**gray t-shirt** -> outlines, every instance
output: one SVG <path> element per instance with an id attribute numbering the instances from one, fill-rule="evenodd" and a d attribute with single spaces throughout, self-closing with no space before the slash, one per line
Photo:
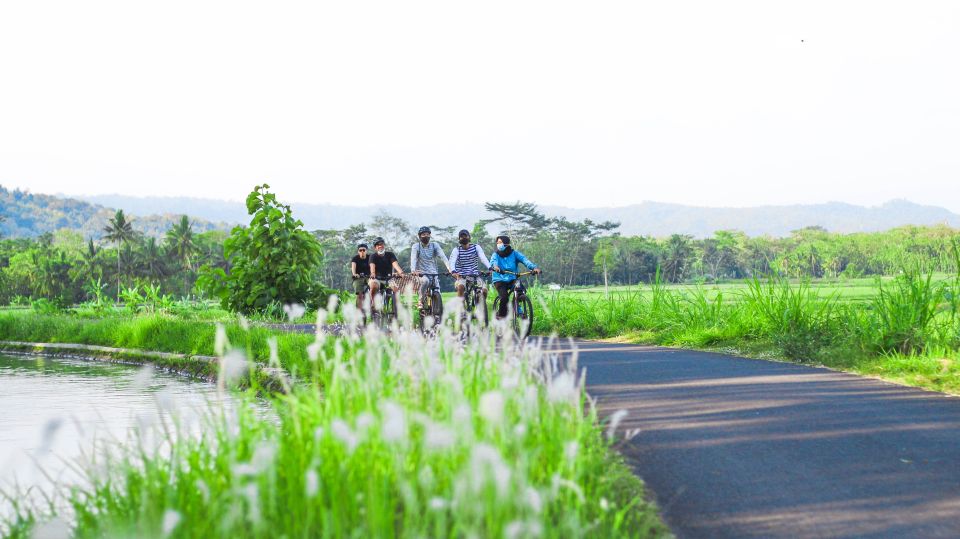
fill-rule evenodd
<path id="1" fill-rule="evenodd" d="M 424 246 L 420 241 L 414 244 L 411 249 L 411 271 L 418 271 L 429 274 L 439 274 L 436 258 L 440 258 L 450 272 L 450 263 L 439 244 L 431 241 L 428 245 Z"/>

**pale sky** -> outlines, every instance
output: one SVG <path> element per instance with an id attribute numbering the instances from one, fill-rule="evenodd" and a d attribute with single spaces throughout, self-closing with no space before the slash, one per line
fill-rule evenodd
<path id="1" fill-rule="evenodd" d="M 269 182 L 284 201 L 362 205 L 383 201 L 410 204 L 517 199 L 576 207 L 624 205 L 648 200 L 714 206 L 742 206 L 837 201 L 873 205 L 896 197 L 960 209 L 960 2 L 810 2 L 521 2 L 230 2 L 42 1 L 0 2 L 0 184 L 43 193 L 193 196 L 241 200 L 256 183 Z"/>

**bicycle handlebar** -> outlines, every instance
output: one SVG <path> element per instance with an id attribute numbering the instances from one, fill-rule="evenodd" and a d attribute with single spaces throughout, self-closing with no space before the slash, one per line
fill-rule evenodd
<path id="1" fill-rule="evenodd" d="M 521 272 L 518 273 L 507 270 L 501 270 L 499 273 L 507 274 L 516 276 L 520 277 L 524 276 L 528 276 L 537 273 L 542 273 L 542 271 L 540 272 L 531 271 Z"/>

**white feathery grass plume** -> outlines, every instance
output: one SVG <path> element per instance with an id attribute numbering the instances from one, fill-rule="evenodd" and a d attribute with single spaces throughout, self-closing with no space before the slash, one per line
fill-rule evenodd
<path id="1" fill-rule="evenodd" d="M 182 518 L 179 512 L 168 508 L 164 513 L 162 520 L 162 533 L 164 537 L 169 537 L 177 526 L 181 522 Z"/>
<path id="2" fill-rule="evenodd" d="M 486 443 L 478 443 L 473 448 L 470 459 L 472 484 L 475 491 L 480 491 L 485 484 L 488 478 L 492 480 L 498 495 L 502 497 L 507 496 L 511 475 L 511 470 L 504 461 L 499 451 L 496 447 Z"/>
<path id="3" fill-rule="evenodd" d="M 246 486 L 243 492 L 244 495 L 247 499 L 249 506 L 249 510 L 247 513 L 248 518 L 255 526 L 261 523 L 261 511 L 259 499 L 259 489 L 256 483 L 251 483 Z"/>
<path id="4" fill-rule="evenodd" d="M 404 409 L 399 405 L 394 402 L 388 400 L 382 402 L 380 407 L 382 416 L 381 425 L 381 437 L 384 441 L 393 443 L 404 442 L 408 439 L 408 432 L 406 419 Z"/>
<path id="5" fill-rule="evenodd" d="M 196 490 L 200 493 L 203 498 L 204 502 L 208 502 L 211 494 L 210 489 L 206 482 L 201 479 L 197 479 L 195 482 L 195 486 Z"/>
<path id="6" fill-rule="evenodd" d="M 238 323 L 243 331 L 249 331 L 250 327 L 250 323 L 248 319 L 243 315 L 242 314 L 238 314 Z"/>
<path id="7" fill-rule="evenodd" d="M 278 340 L 276 336 L 271 336 L 267 341 L 268 346 L 269 350 L 269 367 L 279 367 L 280 365 L 278 347 Z"/>
<path id="8" fill-rule="evenodd" d="M 418 481 L 423 490 L 428 491 L 433 490 L 435 483 L 435 475 L 431 466 L 428 464 L 423 466 L 418 475 Z"/>
<path id="9" fill-rule="evenodd" d="M 360 441 L 358 436 L 352 431 L 347 423 L 341 419 L 338 418 L 333 420 L 330 426 L 331 432 L 335 438 L 339 440 L 346 448 L 348 453 L 352 453 Z"/>
<path id="10" fill-rule="evenodd" d="M 308 498 L 313 498 L 319 493 L 319 477 L 316 471 L 312 468 L 307 470 L 305 477 L 305 493 Z"/>
<path id="11" fill-rule="evenodd" d="M 554 474 L 552 478 L 552 495 L 555 499 L 559 494 L 560 489 L 563 488 L 568 489 L 576 495 L 580 503 L 585 503 L 585 497 L 582 488 L 576 483 L 568 479 L 563 478 L 558 474 Z"/>
<path id="12" fill-rule="evenodd" d="M 449 505 L 448 501 L 442 498 L 438 497 L 434 497 L 429 500 L 429 507 L 431 510 L 438 511 L 446 509 Z"/>
<path id="13" fill-rule="evenodd" d="M 579 450 L 579 444 L 577 440 L 573 440 L 568 442 L 564 445 L 564 455 L 566 459 L 570 464 L 574 464 L 576 460 Z"/>
<path id="14" fill-rule="evenodd" d="M 229 341 L 224 326 L 219 323 L 216 325 L 214 349 L 217 356 L 223 356 L 229 345 Z"/>
<path id="15" fill-rule="evenodd" d="M 278 447 L 276 442 L 269 440 L 265 440 L 258 443 L 255 447 L 253 455 L 251 459 L 251 463 L 257 473 L 260 473 L 273 466 L 278 451 Z"/>
<path id="16" fill-rule="evenodd" d="M 308 345 L 306 351 L 307 351 L 308 359 L 312 362 L 316 362 L 319 356 L 323 346 L 323 342 L 318 339 Z"/>
<path id="17" fill-rule="evenodd" d="M 218 382 L 218 386 L 222 388 L 227 384 L 232 384 L 246 373 L 248 366 L 246 355 L 242 350 L 235 348 L 221 356 L 219 364 Z"/>
<path id="18" fill-rule="evenodd" d="M 530 509 L 539 514 L 542 510 L 543 506 L 543 500 L 539 491 L 535 488 L 529 485 L 525 490 L 525 500 Z"/>
<path id="19" fill-rule="evenodd" d="M 568 372 L 562 372 L 549 381 L 547 389 L 547 395 L 549 400 L 556 403 L 563 402 L 575 403 L 579 395 L 577 389 L 576 382 L 573 375 Z"/>
<path id="20" fill-rule="evenodd" d="M 296 303 L 292 303 L 290 304 L 286 304 L 282 307 L 290 322 L 295 321 L 303 316 L 306 310 L 302 304 Z"/>
<path id="21" fill-rule="evenodd" d="M 453 447 L 456 440 L 454 433 L 449 429 L 437 423 L 428 420 L 424 422 L 424 445 L 427 450 L 436 451 L 442 451 Z"/>
<path id="22" fill-rule="evenodd" d="M 617 428 L 622 420 L 627 416 L 629 412 L 625 409 L 620 409 L 611 414 L 608 425 L 606 436 L 609 441 L 613 439 Z"/>
<path id="23" fill-rule="evenodd" d="M 331 294 L 328 298 L 326 309 L 328 313 L 332 313 L 336 312 L 336 310 L 339 304 L 339 296 L 336 294 Z"/>
<path id="24" fill-rule="evenodd" d="M 534 539 L 543 536 L 543 528 L 541 523 L 537 521 L 525 521 L 515 520 L 507 524 L 504 529 L 503 536 L 507 539 L 512 539 L 529 538 Z"/>
<path id="25" fill-rule="evenodd" d="M 364 411 L 357 416 L 355 420 L 355 431 L 360 439 L 363 439 L 366 435 L 369 429 L 376 421 L 375 417 L 369 411 Z"/>
<path id="26" fill-rule="evenodd" d="M 155 369 L 152 364 L 146 364 L 138 369 L 132 378 L 131 384 L 134 389 L 145 389 L 154 381 Z"/>
<path id="27" fill-rule="evenodd" d="M 636 437 L 641 431 L 641 429 L 639 428 L 634 428 L 626 431 L 624 437 L 625 441 L 629 441 Z"/>
<path id="28" fill-rule="evenodd" d="M 31 536 L 34 539 L 65 539 L 71 537 L 70 524 L 64 519 L 58 516 L 39 524 L 35 527 Z"/>
<path id="29" fill-rule="evenodd" d="M 485 393 L 480 397 L 478 405 L 478 413 L 487 422 L 494 426 L 500 426 L 504 420 L 504 412 L 505 404 L 503 394 L 499 391 L 493 390 Z"/>

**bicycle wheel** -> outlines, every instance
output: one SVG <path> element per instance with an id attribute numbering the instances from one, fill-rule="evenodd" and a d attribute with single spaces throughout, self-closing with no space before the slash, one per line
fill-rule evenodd
<path id="1" fill-rule="evenodd" d="M 516 310 L 513 322 L 516 333 L 521 340 L 529 335 L 533 325 L 534 313 L 532 302 L 526 295 L 518 296 L 515 306 Z"/>
<path id="2" fill-rule="evenodd" d="M 473 315 L 483 327 L 487 327 L 489 320 L 489 312 L 487 303 L 481 290 L 474 290 L 474 300 L 475 306 Z"/>
<path id="3" fill-rule="evenodd" d="M 439 291 L 433 291 L 431 295 L 430 303 L 431 309 L 430 313 L 434 318 L 435 324 L 439 324 L 442 318 L 443 312 L 443 302 L 442 297 Z"/>
<path id="4" fill-rule="evenodd" d="M 397 313 L 395 299 L 393 293 L 385 293 L 383 299 L 383 303 L 381 319 L 381 324 L 385 327 L 389 326 L 394 318 L 395 318 Z"/>

